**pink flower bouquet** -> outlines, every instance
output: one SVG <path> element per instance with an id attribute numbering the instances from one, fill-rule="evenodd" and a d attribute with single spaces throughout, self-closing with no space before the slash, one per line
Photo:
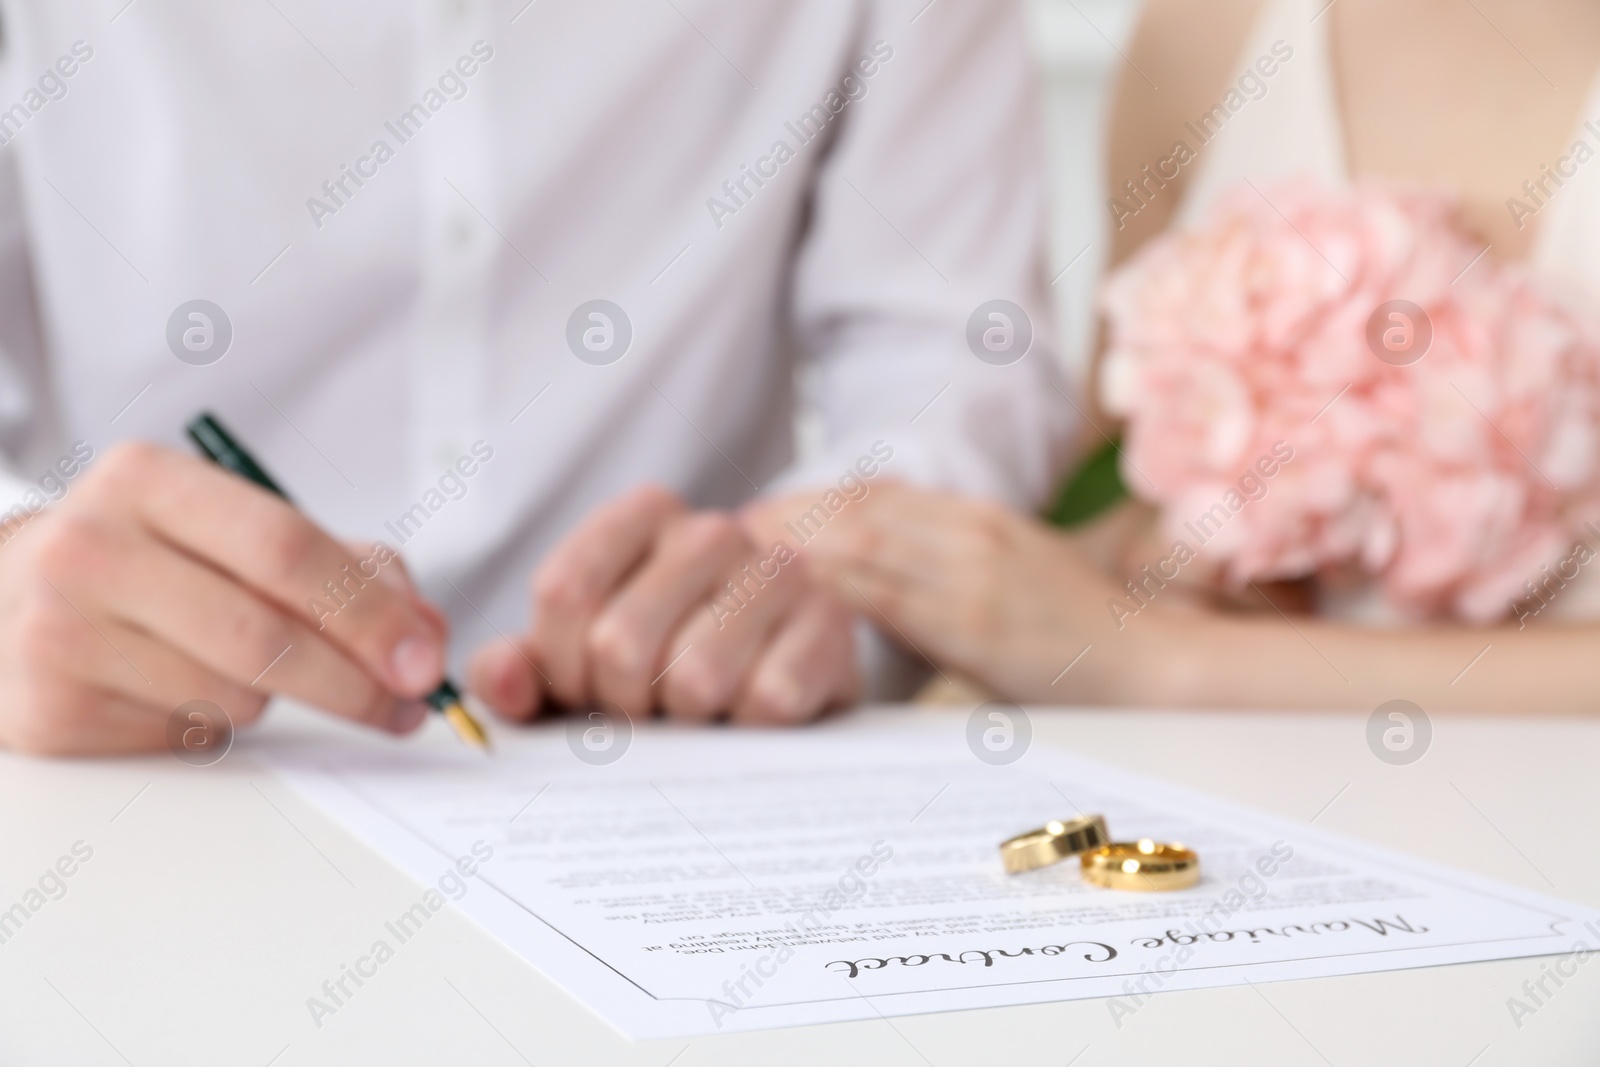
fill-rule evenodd
<path id="1" fill-rule="evenodd" d="M 1464 231 L 1445 197 L 1373 188 L 1331 189 L 1305 180 L 1257 188 L 1247 183 L 1224 196 L 1201 226 L 1163 235 L 1110 277 L 1102 295 L 1110 338 L 1101 381 L 1104 406 L 1126 420 L 1123 479 L 1131 492 L 1160 507 L 1164 532 L 1213 562 L 1230 585 L 1358 572 L 1376 583 L 1390 606 L 1406 616 L 1494 621 L 1531 593 L 1542 567 L 1565 556 L 1582 521 L 1600 510 L 1600 329 L 1579 305 L 1524 268 L 1500 262 Z"/>

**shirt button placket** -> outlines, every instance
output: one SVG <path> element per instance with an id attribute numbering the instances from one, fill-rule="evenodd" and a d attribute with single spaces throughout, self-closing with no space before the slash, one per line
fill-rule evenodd
<path id="1" fill-rule="evenodd" d="M 414 414 L 413 489 L 419 499 L 480 438 L 493 442 L 487 425 L 490 357 L 487 306 L 495 236 L 479 212 L 492 213 L 498 189 L 494 180 L 487 70 L 463 78 L 454 65 L 477 38 L 489 39 L 485 0 L 425 0 L 419 5 L 421 21 L 413 93 L 425 107 L 429 88 L 439 92 L 445 100 L 407 147 L 416 151 L 420 209 L 419 288 L 412 359 L 412 410 Z M 418 564 L 450 567 L 469 559 L 478 547 L 467 532 L 481 529 L 482 492 L 469 490 L 462 499 L 448 501 L 443 513 L 428 523 L 449 529 L 417 540 Z M 465 95 L 455 99 L 439 81 L 449 70 L 466 88 Z"/>

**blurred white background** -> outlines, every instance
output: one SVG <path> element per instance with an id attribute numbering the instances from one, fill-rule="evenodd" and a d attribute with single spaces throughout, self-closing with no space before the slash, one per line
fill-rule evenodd
<path id="1" fill-rule="evenodd" d="M 1138 10 L 1138 0 L 1027 0 L 1030 29 L 1046 92 L 1046 120 L 1053 196 L 1049 275 L 1053 278 L 1071 262 L 1072 266 L 1051 287 L 1060 319 L 1063 358 L 1078 380 L 1085 368 L 1093 329 L 1093 290 L 1105 258 L 1108 230 L 1103 188 L 1103 155 L 1106 94 L 1123 61 L 1121 56 Z"/>

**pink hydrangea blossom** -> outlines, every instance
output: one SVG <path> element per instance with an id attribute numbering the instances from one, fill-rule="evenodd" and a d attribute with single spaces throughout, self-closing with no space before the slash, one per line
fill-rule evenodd
<path id="1" fill-rule="evenodd" d="M 1239 502 L 1239 481 L 1281 441 L 1295 456 L 1263 482 L 1265 496 L 1245 501 L 1202 550 L 1232 584 L 1359 572 L 1378 582 L 1386 601 L 1408 617 L 1495 621 L 1527 594 L 1525 583 L 1569 551 L 1581 522 L 1600 513 L 1600 325 L 1580 303 L 1525 267 L 1499 261 L 1461 227 L 1449 197 L 1369 186 L 1332 189 L 1305 179 L 1258 187 L 1245 183 L 1223 196 L 1203 224 L 1156 238 L 1108 279 L 1101 296 L 1110 338 L 1101 378 L 1103 405 L 1126 420 L 1123 478 L 1134 494 L 1159 506 L 1168 535 L 1195 542 L 1187 524 L 1221 501 Z M 1381 304 L 1402 299 L 1422 308 L 1433 339 L 1422 358 L 1403 366 L 1378 358 L 1368 340 L 1368 323 Z"/>

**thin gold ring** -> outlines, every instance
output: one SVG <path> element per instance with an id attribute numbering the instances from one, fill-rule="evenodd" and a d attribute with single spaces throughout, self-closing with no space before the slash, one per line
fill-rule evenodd
<path id="1" fill-rule="evenodd" d="M 1075 855 L 1100 847 L 1108 842 L 1109 836 L 1103 817 L 1097 814 L 1066 821 L 1052 821 L 1042 828 L 1009 839 L 1000 845 L 1001 857 L 1006 870 L 1011 873 L 1019 873 L 1054 864 Z"/>
<path id="2" fill-rule="evenodd" d="M 1107 888 L 1138 891 L 1172 891 L 1190 887 L 1198 883 L 1200 872 L 1199 856 L 1194 851 L 1176 843 L 1161 843 L 1146 838 L 1135 842 L 1112 843 L 1081 855 L 1082 877 L 1090 883 Z"/>

